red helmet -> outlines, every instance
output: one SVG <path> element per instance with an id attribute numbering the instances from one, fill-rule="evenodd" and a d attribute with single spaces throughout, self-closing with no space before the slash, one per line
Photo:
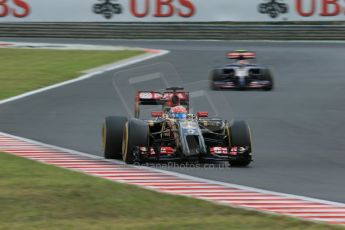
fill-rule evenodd
<path id="1" fill-rule="evenodd" d="M 171 112 L 174 113 L 185 113 L 186 114 L 187 113 L 187 109 L 185 107 L 181 106 L 178 106 L 171 108 Z"/>

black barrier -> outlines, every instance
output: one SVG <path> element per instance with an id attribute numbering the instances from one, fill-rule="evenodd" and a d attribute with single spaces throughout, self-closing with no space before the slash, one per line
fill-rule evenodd
<path id="1" fill-rule="evenodd" d="M 243 40 L 338 40 L 345 40 L 345 25 L 250 25 L 237 25 L 198 23 L 103 23 L 0 23 L 0 37 L 32 37 L 73 38 L 86 38 L 109 39 L 190 39 Z"/>

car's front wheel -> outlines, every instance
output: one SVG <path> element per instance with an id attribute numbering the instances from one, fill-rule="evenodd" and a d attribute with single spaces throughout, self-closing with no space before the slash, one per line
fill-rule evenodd
<path id="1" fill-rule="evenodd" d="M 141 147 L 148 147 L 149 135 L 149 129 L 147 123 L 143 121 L 136 119 L 131 119 L 126 123 L 123 134 L 122 155 L 123 160 L 128 164 L 132 164 L 136 162 L 141 161 L 140 156 L 136 155 L 139 153 L 138 148 Z"/>
<path id="2" fill-rule="evenodd" d="M 121 155 L 122 147 L 122 138 L 125 125 L 128 120 L 126 117 L 118 116 L 111 116 L 113 117 L 108 117 L 106 118 L 102 128 L 102 142 L 103 146 L 104 156 L 107 159 L 122 159 L 122 153 Z"/>
<path id="3" fill-rule="evenodd" d="M 270 70 L 266 69 L 264 72 L 264 80 L 268 81 L 270 83 L 263 89 L 266 91 L 272 91 L 274 88 L 274 79 L 272 74 Z"/>
<path id="4" fill-rule="evenodd" d="M 221 71 L 216 69 L 210 72 L 209 79 L 209 84 L 211 89 L 213 90 L 217 90 L 221 89 L 217 86 L 216 86 L 214 82 L 217 81 L 219 81 L 221 78 Z"/>
<path id="5" fill-rule="evenodd" d="M 251 132 L 249 126 L 246 122 L 242 121 L 235 121 L 230 125 L 229 129 L 230 141 L 230 149 L 237 148 L 245 148 L 247 149 L 243 152 L 238 152 L 238 156 L 231 156 L 229 162 L 231 166 L 236 166 L 243 167 L 247 166 L 251 163 L 252 159 L 252 151 Z"/>

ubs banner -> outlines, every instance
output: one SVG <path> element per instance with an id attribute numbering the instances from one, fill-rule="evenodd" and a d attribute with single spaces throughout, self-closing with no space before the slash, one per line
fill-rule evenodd
<path id="1" fill-rule="evenodd" d="M 184 22 L 188 21 L 192 22 L 213 21 L 324 21 L 341 21 L 345 20 L 345 0 L 0 0 L 0 22 L 107 22 Z"/>

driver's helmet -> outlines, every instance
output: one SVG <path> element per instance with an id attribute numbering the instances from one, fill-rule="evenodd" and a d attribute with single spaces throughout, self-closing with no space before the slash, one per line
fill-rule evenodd
<path id="1" fill-rule="evenodd" d="M 239 60 L 238 63 L 240 65 L 244 65 L 248 64 L 248 61 L 246 60 Z"/>
<path id="2" fill-rule="evenodd" d="M 187 113 L 188 113 L 186 108 L 182 106 L 177 106 L 172 108 L 171 107 L 170 113 L 170 117 L 176 119 L 186 119 L 187 117 Z"/>

